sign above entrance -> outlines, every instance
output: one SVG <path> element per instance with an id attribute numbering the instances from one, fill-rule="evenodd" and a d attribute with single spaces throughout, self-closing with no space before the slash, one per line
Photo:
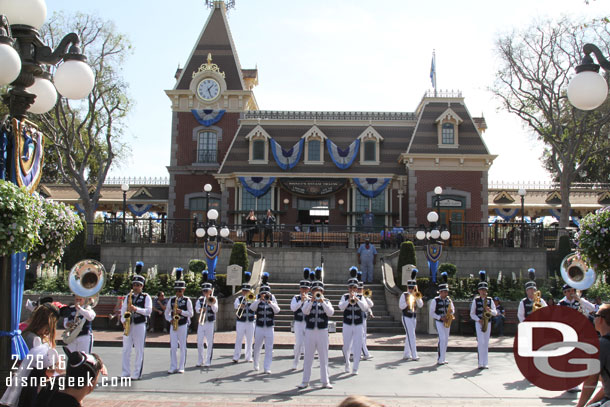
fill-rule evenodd
<path id="1" fill-rule="evenodd" d="M 319 197 L 331 195 L 345 187 L 347 183 L 347 179 L 345 178 L 332 179 L 312 178 L 279 178 L 280 185 L 285 189 L 293 194 L 308 197 Z"/>

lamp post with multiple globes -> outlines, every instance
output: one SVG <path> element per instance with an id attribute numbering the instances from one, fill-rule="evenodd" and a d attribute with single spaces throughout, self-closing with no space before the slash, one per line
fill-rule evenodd
<path id="1" fill-rule="evenodd" d="M 0 137 L 0 179 L 14 182 L 17 178 L 17 163 L 12 159 L 17 137 L 21 136 L 15 127 L 25 125 L 35 129 L 35 125 L 25 120 L 28 113 L 41 114 L 49 111 L 56 105 L 58 94 L 69 99 L 81 99 L 87 97 L 93 88 L 95 79 L 93 73 L 80 49 L 80 39 L 76 33 L 67 34 L 54 49 L 44 44 L 39 32 L 46 19 L 47 8 L 44 0 L 0 0 L 0 86 L 9 86 L 7 93 L 2 97 L 9 110 L 8 119 L 3 122 Z M 11 343 L 14 336 L 19 335 L 19 331 L 13 331 L 11 318 L 13 309 L 11 301 L 11 257 L 1 257 L 0 304 L 0 390 L 5 386 L 5 379 L 10 372 L 11 362 Z M 42 141 L 40 145 L 33 145 L 34 150 L 39 149 L 38 165 L 42 165 Z M 33 190 L 36 186 L 36 182 L 32 182 L 28 189 Z M 56 67 L 53 76 L 51 67 Z"/>
<path id="2" fill-rule="evenodd" d="M 585 44 L 583 47 L 584 56 L 580 65 L 575 68 L 576 74 L 571 80 L 568 86 L 567 94 L 570 102 L 573 106 L 581 110 L 593 110 L 597 108 L 606 100 L 608 93 L 608 85 L 603 76 L 599 74 L 600 67 L 607 71 L 610 71 L 610 62 L 603 55 L 598 47 L 592 44 Z M 599 64 L 595 64 L 590 54 L 594 54 Z"/>

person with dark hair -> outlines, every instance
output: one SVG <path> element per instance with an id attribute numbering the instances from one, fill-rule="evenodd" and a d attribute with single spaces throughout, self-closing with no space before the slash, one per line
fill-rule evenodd
<path id="1" fill-rule="evenodd" d="M 497 330 L 497 335 L 500 337 L 504 336 L 504 328 L 505 314 L 505 310 L 503 306 L 500 302 L 500 298 L 496 296 L 493 299 L 497 312 L 496 316 L 492 317 L 493 326 L 495 326 Z"/>
<path id="2" fill-rule="evenodd" d="M 152 331 L 156 331 L 169 332 L 169 322 L 166 321 L 164 317 L 166 306 L 168 300 L 165 296 L 163 291 L 159 291 L 156 298 L 153 302 L 153 311 L 151 315 L 151 319 L 150 323 Z"/>
<path id="3" fill-rule="evenodd" d="M 245 220 L 246 241 L 246 245 L 250 248 L 253 244 L 253 238 L 257 230 L 257 218 L 253 209 L 251 209 L 248 214 Z"/>
<path id="4" fill-rule="evenodd" d="M 100 357 L 96 354 L 89 354 L 79 351 L 72 352 L 66 347 L 63 348 L 67 356 L 66 367 L 66 375 L 62 377 L 64 385 L 62 389 L 57 385 L 53 388 L 47 388 L 41 391 L 35 401 L 34 407 L 81 407 L 83 399 L 95 389 L 100 373 L 106 375 L 106 369 Z"/>
<path id="5" fill-rule="evenodd" d="M 384 407 L 384 405 L 376 402 L 364 396 L 357 395 L 355 396 L 350 396 L 343 400 L 337 407 Z"/>
<path id="6" fill-rule="evenodd" d="M 270 247 L 274 247 L 274 235 L 273 237 L 274 226 L 276 222 L 276 218 L 273 215 L 271 209 L 268 209 L 265 217 L 263 220 L 264 232 L 263 243 L 265 248 L 267 245 L 267 240 L 270 236 Z"/>

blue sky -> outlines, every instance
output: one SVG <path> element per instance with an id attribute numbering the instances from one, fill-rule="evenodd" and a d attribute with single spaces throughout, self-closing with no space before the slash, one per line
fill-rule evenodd
<path id="1" fill-rule="evenodd" d="M 487 89 L 493 82 L 498 64 L 494 51 L 494 42 L 498 35 L 527 26 L 537 19 L 550 18 L 557 19 L 564 15 L 586 18 L 610 15 L 610 6 L 607 0 L 592 0 L 588 6 L 583 0 L 514 0 L 510 2 L 467 0 L 462 1 L 442 0 L 432 1 L 388 0 L 376 2 L 367 0 L 236 0 L 236 8 L 229 12 L 229 22 L 242 68 L 259 68 L 259 86 L 254 89 L 261 110 L 319 110 L 414 111 L 424 92 L 431 87 L 429 75 L 432 50 L 436 49 L 438 89 L 458 89 L 462 91 L 471 114 L 485 116 L 489 128 L 484 137 L 492 154 L 500 154 L 490 171 L 489 178 L 496 181 L 545 180 L 549 177 L 539 164 L 541 147 L 517 118 L 498 110 L 498 104 Z M 175 68 L 185 64 L 209 14 L 203 0 L 103 0 L 47 0 L 49 15 L 55 11 L 94 13 L 116 24 L 117 30 L 127 35 L 135 49 L 122 70 L 135 106 L 129 118 L 125 136 L 132 149 L 131 157 L 111 171 L 111 176 L 167 176 L 166 167 L 169 163 L 171 113 L 169 100 L 163 90 L 173 88 Z"/>

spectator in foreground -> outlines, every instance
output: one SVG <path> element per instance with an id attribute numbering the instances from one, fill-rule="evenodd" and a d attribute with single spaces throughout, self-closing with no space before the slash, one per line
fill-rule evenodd
<path id="1" fill-rule="evenodd" d="M 376 402 L 364 396 L 349 396 L 340 403 L 338 407 L 384 407 L 384 405 Z"/>
<path id="2" fill-rule="evenodd" d="M 577 407 L 582 407 L 586 406 L 595 407 L 603 407 L 606 402 L 610 401 L 610 312 L 610 304 L 603 304 L 598 311 L 594 314 L 595 328 L 601 334 L 599 355 L 600 363 L 600 374 L 596 374 L 591 376 L 584 381 L 580 398 Z M 598 379 L 602 381 L 602 387 L 592 399 L 591 396 L 597 385 Z"/>

